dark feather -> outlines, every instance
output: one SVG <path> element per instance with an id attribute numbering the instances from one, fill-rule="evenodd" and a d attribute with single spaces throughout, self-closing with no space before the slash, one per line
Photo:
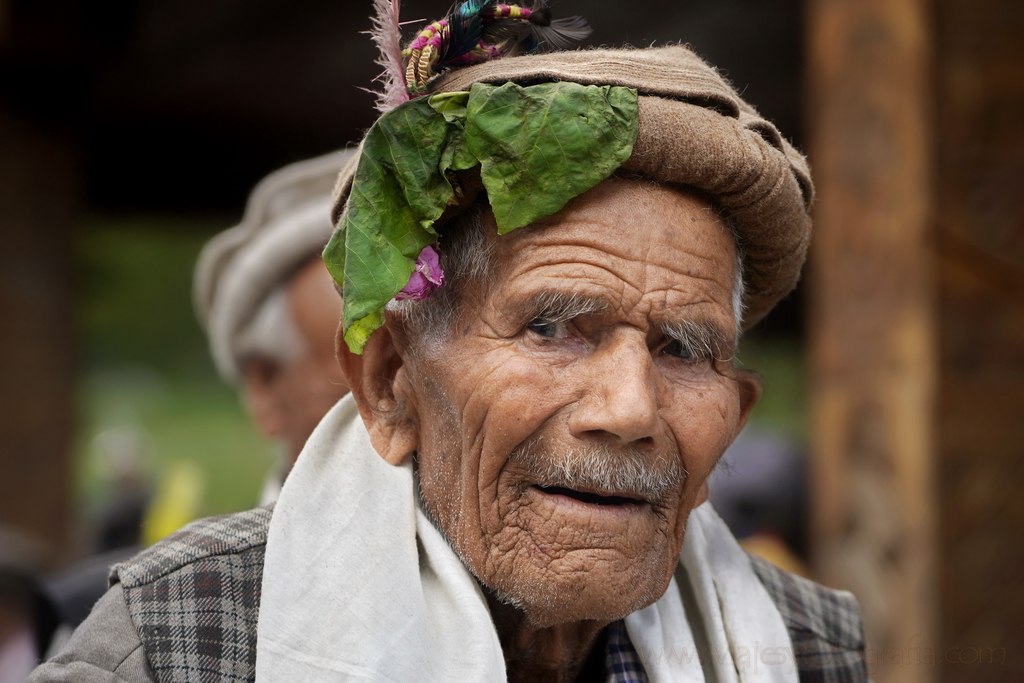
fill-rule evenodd
<path id="1" fill-rule="evenodd" d="M 531 8 L 533 13 L 532 22 L 539 25 L 546 26 L 550 24 L 551 20 L 551 9 L 547 0 L 536 0 Z"/>
<path id="2" fill-rule="evenodd" d="M 467 0 L 453 7 L 446 18 L 449 22 L 450 38 L 440 55 L 439 66 L 445 66 L 476 48 L 484 32 L 484 23 L 481 14 L 485 9 L 497 4 L 497 0 Z"/>
<path id="3" fill-rule="evenodd" d="M 530 28 L 527 22 L 515 19 L 501 19 L 486 23 L 481 39 L 488 44 L 517 43 L 522 40 L 530 34 Z"/>
<path id="4" fill-rule="evenodd" d="M 467 54 L 474 53 L 481 45 L 496 47 L 502 56 L 509 56 L 526 52 L 533 52 L 545 46 L 555 49 L 569 49 L 592 33 L 591 29 L 581 17 L 574 17 L 552 20 L 547 0 L 534 0 L 530 20 L 494 17 L 494 7 L 499 4 L 499 0 L 465 0 L 452 6 L 445 18 L 448 24 L 447 38 L 442 44 L 435 69 L 439 71 L 448 67 L 465 64 Z M 483 57 L 474 54 L 468 61 L 477 61 Z"/>
<path id="5" fill-rule="evenodd" d="M 540 45 L 546 45 L 556 50 L 566 50 L 572 48 L 585 39 L 592 33 L 592 28 L 580 15 L 552 20 L 547 26 L 532 22 L 530 27 L 535 41 Z"/>
<path id="6" fill-rule="evenodd" d="M 590 35 L 593 31 L 582 17 L 576 16 L 552 20 L 552 13 L 549 0 L 535 0 L 532 7 L 531 31 L 535 48 L 547 46 L 556 50 L 570 49 Z"/>

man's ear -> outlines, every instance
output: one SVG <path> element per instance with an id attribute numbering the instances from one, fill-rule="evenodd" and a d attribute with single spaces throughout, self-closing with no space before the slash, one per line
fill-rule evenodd
<path id="1" fill-rule="evenodd" d="M 276 362 L 263 358 L 252 358 L 245 361 L 241 369 L 242 390 L 244 403 L 248 413 L 263 435 L 272 440 L 280 437 L 284 430 L 286 419 L 280 395 L 274 386 L 280 370 Z"/>
<path id="2" fill-rule="evenodd" d="M 396 395 L 396 389 L 404 379 L 404 361 L 387 326 L 381 327 L 372 334 L 360 355 L 353 353 L 345 342 L 340 325 L 336 337 L 336 352 L 340 366 L 350 386 L 361 416 L 369 433 L 372 445 L 381 457 L 391 464 L 399 465 L 416 450 L 418 437 L 415 420 L 409 412 L 409 404 Z"/>

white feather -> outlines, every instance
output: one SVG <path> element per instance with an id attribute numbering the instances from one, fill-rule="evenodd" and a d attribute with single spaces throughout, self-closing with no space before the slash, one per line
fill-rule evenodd
<path id="1" fill-rule="evenodd" d="M 375 15 L 372 19 L 372 27 L 370 34 L 380 53 L 376 61 L 384 70 L 376 79 L 382 83 L 379 91 L 374 91 L 377 96 L 376 108 L 382 113 L 389 111 L 410 99 L 406 86 L 403 65 L 399 16 L 400 10 L 400 0 L 374 0 Z"/>

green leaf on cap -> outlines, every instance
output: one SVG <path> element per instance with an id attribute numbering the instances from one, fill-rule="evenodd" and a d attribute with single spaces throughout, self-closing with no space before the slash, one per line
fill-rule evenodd
<path id="1" fill-rule="evenodd" d="M 428 102 L 433 109 L 444 116 L 449 123 L 460 122 L 464 121 L 466 117 L 468 100 L 470 95 L 469 91 L 461 91 L 457 92 L 451 92 L 439 93 L 429 97 Z"/>
<path id="2" fill-rule="evenodd" d="M 433 226 L 454 194 L 449 182 L 439 171 L 441 157 L 448 146 L 451 126 L 423 100 L 417 100 L 380 118 L 368 132 L 363 144 L 348 203 L 340 224 L 324 250 L 324 260 L 335 281 L 341 283 L 344 300 L 343 321 L 346 342 L 353 351 L 360 352 L 370 334 L 383 323 L 382 308 L 408 281 L 420 250 L 437 240 Z"/>
<path id="3" fill-rule="evenodd" d="M 498 87 L 473 85 L 467 109 L 466 146 L 481 162 L 481 176 L 501 235 L 555 213 L 575 197 L 590 189 L 611 175 L 631 154 L 638 127 L 638 105 L 635 91 L 622 87 L 591 86 L 562 82 L 523 87 L 511 82 Z"/>
<path id="4" fill-rule="evenodd" d="M 434 226 L 455 195 L 447 174 L 480 166 L 481 177 L 501 235 L 558 212 L 572 199 L 607 179 L 631 154 L 638 127 L 636 91 L 622 87 L 551 83 L 523 87 L 511 83 L 498 86 L 477 83 L 467 92 L 443 93 L 409 102 L 382 116 L 367 133 L 344 214 L 323 255 L 332 277 L 343 286 L 343 323 L 346 343 L 353 352 L 360 353 L 372 333 L 384 323 L 383 307 L 407 284 L 421 249 L 438 241 Z"/>

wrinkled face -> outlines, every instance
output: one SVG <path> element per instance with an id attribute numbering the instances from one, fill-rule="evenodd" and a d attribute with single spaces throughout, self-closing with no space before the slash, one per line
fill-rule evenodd
<path id="1" fill-rule="evenodd" d="M 686 520 L 711 469 L 737 433 L 756 394 L 730 367 L 736 336 L 731 302 L 735 251 L 725 225 L 705 202 L 680 191 L 635 180 L 611 179 L 577 199 L 556 216 L 496 240 L 496 277 L 478 300 L 467 301 L 464 322 L 438 349 L 402 355 L 408 376 L 403 404 L 414 414 L 421 493 L 426 509 L 477 578 L 497 597 L 517 606 L 538 626 L 591 619 L 612 621 L 655 601 L 666 589 L 679 555 Z"/>

